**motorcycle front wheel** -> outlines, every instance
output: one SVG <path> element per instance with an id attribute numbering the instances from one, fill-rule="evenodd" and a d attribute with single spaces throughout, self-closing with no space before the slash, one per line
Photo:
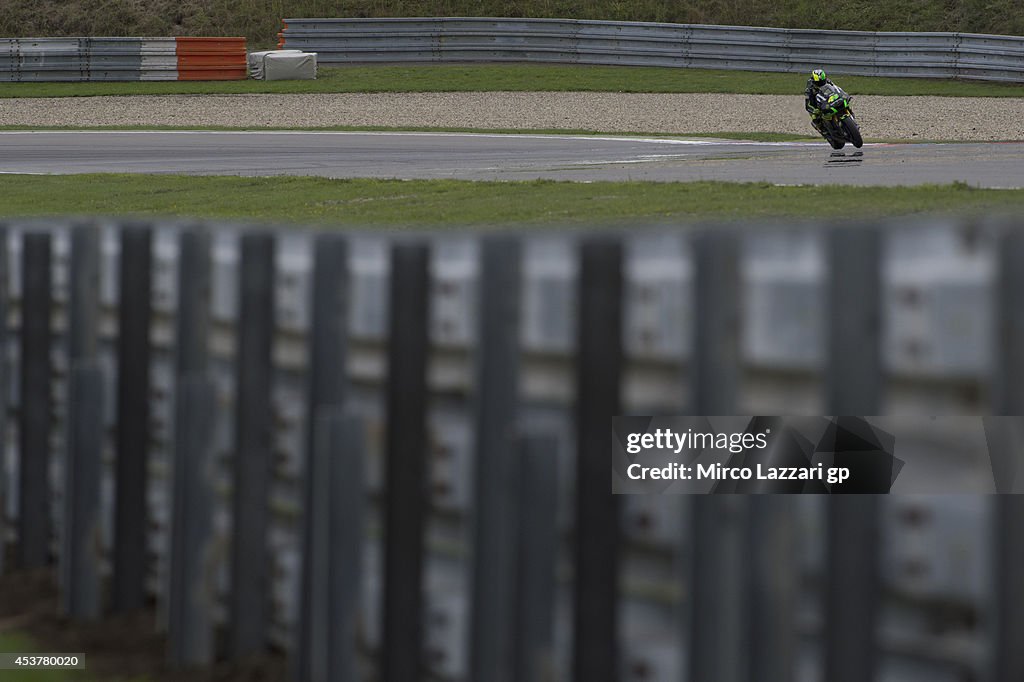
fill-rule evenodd
<path id="1" fill-rule="evenodd" d="M 851 116 L 844 119 L 842 122 L 843 129 L 850 140 L 856 148 L 861 148 L 863 144 L 863 140 L 860 132 L 859 127 L 854 118 Z"/>

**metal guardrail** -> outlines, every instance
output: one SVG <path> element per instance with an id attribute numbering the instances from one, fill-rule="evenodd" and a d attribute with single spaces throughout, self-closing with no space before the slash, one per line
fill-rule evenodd
<path id="1" fill-rule="evenodd" d="M 685 604 L 717 637 L 741 638 L 721 624 L 770 617 L 777 629 L 816 637 L 851 621 L 783 608 L 797 582 L 868 603 L 899 603 L 902 616 L 878 643 L 842 651 L 860 662 L 892 657 L 906 680 L 980 676 L 988 665 L 1004 666 L 994 682 L 1020 679 L 1004 644 L 1021 624 L 1020 605 L 1000 598 L 1023 570 L 1011 540 L 1022 513 L 991 497 L 893 499 L 850 517 L 816 499 L 771 503 L 638 497 L 609 503 L 608 476 L 580 477 L 574 489 L 566 472 L 586 466 L 585 438 L 605 444 L 612 403 L 634 413 L 820 412 L 852 395 L 840 376 L 871 375 L 879 392 L 860 402 L 861 412 L 1020 413 L 1022 385 L 1013 368 L 1021 368 L 1019 272 L 1024 250 L 1017 224 L 902 222 L 840 230 L 782 227 L 589 234 L 440 235 L 432 238 L 200 227 L 26 222 L 0 232 L 0 311 L 11 310 L 0 370 L 12 418 L 0 473 L 0 508 L 13 512 L 19 567 L 57 562 L 66 572 L 64 609 L 74 618 L 92 619 L 105 610 L 98 584 L 109 576 L 114 609 L 135 608 L 148 592 L 157 596 L 174 663 L 206 663 L 213 657 L 212 630 L 223 624 L 232 657 L 272 644 L 292 649 L 301 679 L 345 679 L 314 672 L 330 665 L 320 634 L 345 626 L 340 653 L 423 663 L 440 679 L 482 679 L 474 670 L 507 670 L 494 644 L 516 632 L 506 592 L 516 575 L 509 557 L 528 557 L 518 604 L 550 628 L 532 631 L 514 664 L 535 671 L 538 654 L 555 679 L 608 680 L 620 664 L 625 681 L 685 679 L 679 652 L 689 650 L 692 670 L 715 668 L 702 627 L 685 636 L 674 605 Z M 879 563 L 863 584 L 830 584 L 823 546 L 853 519 L 869 519 L 887 548 L 880 554 L 869 533 L 848 533 L 851 552 Z M 692 599 L 704 577 L 680 577 L 678 565 L 692 560 L 718 591 L 751 584 L 759 597 L 721 621 L 710 617 L 728 607 Z M 536 479 L 516 493 L 505 476 L 516 429 L 530 435 L 518 444 Z M 743 539 L 767 513 L 770 528 L 800 537 L 800 551 L 785 551 L 766 535 Z M 746 575 L 731 557 L 749 551 L 779 579 Z M 592 565 L 574 596 L 554 567 Z M 702 325 L 694 310 L 736 310 L 739 329 L 723 314 L 716 329 Z M 558 602 L 599 605 L 581 629 Z M 711 353 L 717 361 L 742 363 L 743 371 L 695 374 Z M 842 317 L 880 321 L 841 338 L 832 332 Z M 530 528 L 512 548 L 508 514 L 518 507 Z M 850 310 L 830 311 L 823 291 L 847 293 Z M 584 383 L 608 373 L 575 414 Z M 793 665 L 799 647 L 774 652 L 777 665 Z M 347 478 L 330 463 L 341 457 L 358 472 Z M 608 656 L 602 669 L 586 668 L 598 647 Z M 994 624 L 946 639 L 966 622 Z M 844 373 L 824 372 L 828 357 L 844 365 Z M 738 343 L 716 344 L 719 334 L 739 335 Z M 316 509 L 316 523 L 303 522 L 302 509 Z M 485 582 L 470 593 L 468 575 Z M 475 526 L 473 553 L 464 539 Z"/>
<path id="2" fill-rule="evenodd" d="M 284 18 L 278 46 L 316 52 L 322 64 L 382 62 L 528 62 L 653 66 L 795 72 L 821 67 L 840 74 L 966 79 L 1024 82 L 1024 41 L 1022 37 L 957 33 L 870 32 L 578 20 L 477 18 L 338 19 Z"/>
<path id="3" fill-rule="evenodd" d="M 14 38 L 0 39 L 0 82 L 83 81 L 225 80 L 246 78 L 246 40 L 242 38 L 196 38 L 168 37 L 146 38 L 124 37 L 82 37 L 78 38 Z"/>

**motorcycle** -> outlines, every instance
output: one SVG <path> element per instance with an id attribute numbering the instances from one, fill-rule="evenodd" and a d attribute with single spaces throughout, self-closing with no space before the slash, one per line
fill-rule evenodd
<path id="1" fill-rule="evenodd" d="M 854 147 L 859 148 L 863 146 L 863 140 L 850 104 L 853 98 L 836 85 L 829 83 L 820 89 L 817 95 L 817 105 L 821 113 L 822 135 L 834 149 L 842 149 L 847 142 L 852 143 Z"/>

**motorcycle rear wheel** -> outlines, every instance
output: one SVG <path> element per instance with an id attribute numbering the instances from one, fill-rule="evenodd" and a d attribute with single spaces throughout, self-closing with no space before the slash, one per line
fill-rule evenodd
<path id="1" fill-rule="evenodd" d="M 828 140 L 832 148 L 837 150 L 841 149 L 845 146 L 845 142 L 842 140 L 838 140 L 833 138 L 829 138 Z"/>
<path id="2" fill-rule="evenodd" d="M 863 145 L 863 140 L 860 132 L 859 127 L 854 118 L 851 116 L 843 120 L 842 123 L 843 129 L 850 140 L 856 148 L 861 148 Z"/>

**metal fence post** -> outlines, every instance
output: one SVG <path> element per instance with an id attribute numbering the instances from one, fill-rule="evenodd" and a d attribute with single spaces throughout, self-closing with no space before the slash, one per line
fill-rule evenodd
<path id="1" fill-rule="evenodd" d="M 828 234 L 828 331 L 826 404 L 829 412 L 837 416 L 865 416 L 879 413 L 885 376 L 881 348 L 882 242 L 878 229 L 863 227 L 848 227 L 834 230 Z M 826 559 L 824 676 L 832 682 L 869 682 L 876 677 L 878 658 L 876 638 L 877 615 L 880 598 L 879 547 L 880 499 L 875 495 L 839 495 L 828 498 L 828 531 Z"/>
<path id="2" fill-rule="evenodd" d="M 98 226 L 91 224 L 73 225 L 70 231 L 71 252 L 69 279 L 69 345 L 68 350 L 69 368 L 74 362 L 95 358 L 97 349 L 99 307 L 100 265 L 100 245 L 101 235 Z"/>
<path id="3" fill-rule="evenodd" d="M 471 619 L 470 678 L 513 681 L 513 631 L 515 575 L 515 549 L 509 539 L 515 537 L 516 507 L 515 491 L 510 484 L 515 472 L 519 387 L 520 240 L 512 235 L 487 236 L 481 240 L 478 298 L 478 332 L 475 355 L 475 422 L 476 444 Z"/>
<path id="4" fill-rule="evenodd" d="M 330 658 L 329 679 L 341 682 L 358 680 L 356 649 L 357 621 L 362 583 L 362 551 L 367 502 L 366 493 L 366 453 L 364 420 L 343 412 L 331 421 L 332 463 L 330 474 L 332 483 L 331 526 L 331 567 L 329 577 L 330 594 L 329 599 L 333 609 L 330 615 Z"/>
<path id="5" fill-rule="evenodd" d="M 691 682 L 706 680 L 740 682 L 746 670 L 744 656 L 738 655 L 745 637 L 742 621 L 745 558 L 742 554 L 742 538 L 738 529 L 745 507 L 736 495 L 696 495 L 691 503 L 691 540 L 688 582 L 690 605 L 687 633 L 689 669 L 687 679 Z"/>
<path id="6" fill-rule="evenodd" d="M 341 235 L 325 233 L 316 236 L 313 244 L 314 256 L 312 284 L 309 389 L 309 405 L 313 415 L 318 408 L 330 406 L 339 406 L 344 402 L 346 383 L 346 355 L 348 331 L 348 251 L 346 238 Z M 309 423 L 309 439 L 308 456 L 313 456 L 314 426 Z"/>
<path id="7" fill-rule="evenodd" d="M 1024 495 L 1003 493 L 994 497 L 993 570 L 989 605 L 992 613 L 990 655 L 986 679 L 990 682 L 1007 682 L 1024 679 L 1024 649 L 1019 645 L 1024 639 L 1024 583 L 1020 580 L 1024 572 L 1024 547 L 1020 540 L 1020 530 L 1024 525 Z M 998 254 L 999 260 L 995 314 L 996 334 L 995 362 L 992 368 L 992 414 L 1003 416 L 1024 416 L 1024 266 L 1024 233 L 1020 232 L 1019 225 L 1013 225 L 1000 235 Z M 1019 480 L 1024 474 L 1018 470 L 1014 488 L 1019 489 Z"/>
<path id="8" fill-rule="evenodd" d="M 747 501 L 746 545 L 750 553 L 749 560 L 745 562 L 749 617 L 746 635 L 750 653 L 747 675 L 748 682 L 791 682 L 795 680 L 797 647 L 796 598 L 799 575 L 795 499 L 789 495 L 752 495 Z"/>
<path id="9" fill-rule="evenodd" d="M 865 227 L 843 227 L 828 233 L 828 274 L 827 323 L 828 345 L 826 352 L 826 405 L 831 414 L 839 416 L 868 416 L 881 408 L 884 379 L 881 339 L 882 253 L 880 232 L 876 229 Z"/>
<path id="10" fill-rule="evenodd" d="M 596 236 L 584 239 L 580 247 L 580 270 L 578 284 L 576 411 L 577 442 L 576 465 L 576 525 L 573 664 L 573 679 L 579 682 L 613 681 L 618 676 L 618 589 L 621 510 L 619 498 L 611 493 L 611 453 L 609 443 L 612 417 L 620 413 L 620 385 L 623 363 L 622 335 L 623 249 L 621 241 L 616 237 Z"/>
<path id="11" fill-rule="evenodd" d="M 0 577 L 5 573 L 7 546 L 8 513 L 7 500 L 9 483 L 8 460 L 8 406 L 11 381 L 7 351 L 9 339 L 8 322 L 9 300 L 9 260 L 8 245 L 9 233 L 6 224 L 0 222 Z"/>
<path id="12" fill-rule="evenodd" d="M 21 321 L 21 390 L 18 542 L 18 565 L 25 569 L 41 567 L 48 563 L 51 526 L 49 516 L 50 489 L 48 483 L 48 470 L 50 455 L 51 407 L 51 318 L 52 292 L 51 269 L 51 234 L 44 232 L 27 232 L 23 235 Z"/>
<path id="13" fill-rule="evenodd" d="M 105 431 L 103 410 L 104 372 L 97 362 L 83 360 L 70 370 L 67 481 L 65 508 L 64 548 L 62 554 L 62 568 L 64 572 L 62 606 L 64 613 L 75 619 L 84 620 L 97 620 L 101 614 L 101 597 L 100 570 L 102 558 L 100 503 L 101 456 Z"/>
<path id="14" fill-rule="evenodd" d="M 70 233 L 71 251 L 68 293 L 69 303 L 68 356 L 68 418 L 65 469 L 65 500 L 61 563 L 62 608 L 66 614 L 79 619 L 94 619 L 100 616 L 99 584 L 100 540 L 99 511 L 100 461 L 105 431 L 103 408 L 103 371 L 95 361 L 98 331 L 99 301 L 100 233 L 97 225 L 73 225 Z"/>
<path id="15" fill-rule="evenodd" d="M 427 490 L 428 483 L 427 454 L 428 449 L 426 372 L 429 347 L 429 248 L 426 244 L 407 242 L 392 246 L 389 306 L 387 408 L 387 440 L 385 535 L 384 624 L 381 669 L 383 682 L 416 682 L 423 676 L 423 536 L 428 505 Z"/>
<path id="16" fill-rule="evenodd" d="M 876 495 L 839 495 L 828 498 L 828 533 L 826 553 L 825 618 L 824 668 L 828 680 L 838 682 L 869 682 L 875 678 L 877 667 L 877 646 L 875 634 L 881 586 L 879 574 L 878 553 L 880 514 L 879 503 Z"/>
<path id="17" fill-rule="evenodd" d="M 996 323 L 995 334 L 994 362 L 991 369 L 992 391 L 992 414 L 1006 416 L 1024 415 L 1024 331 L 1024 233 L 1012 227 L 1001 234 L 998 244 L 998 275 L 996 281 L 996 301 L 994 310 Z"/>
<path id="18" fill-rule="evenodd" d="M 1021 605 L 1024 601 L 1024 582 L 1021 578 L 1024 567 L 1024 546 L 1021 542 L 1021 529 L 1024 522 L 1024 494 L 1000 494 L 995 496 L 995 503 L 993 544 L 995 549 L 994 553 L 991 609 L 993 613 L 993 629 L 990 647 L 991 653 L 987 678 L 990 682 L 1013 682 L 1024 679 L 1024 648 L 1020 645 L 1024 638 L 1024 618 L 1021 614 Z"/>
<path id="19" fill-rule="evenodd" d="M 174 478 L 172 482 L 172 533 L 169 554 L 168 607 L 168 661 L 173 666 L 194 666 L 209 665 L 214 659 L 214 642 L 213 611 L 216 603 L 216 568 L 213 562 L 213 522 L 215 463 L 213 447 L 213 433 L 218 409 L 215 383 L 205 373 L 194 373 L 181 378 L 177 386 Z"/>
<path id="20" fill-rule="evenodd" d="M 310 464 L 310 494 L 305 503 L 310 519 L 304 554 L 306 562 L 303 591 L 310 596 L 309 605 L 302 615 L 302 629 L 308 635 L 297 643 L 302 681 L 336 680 L 340 682 L 354 682 L 357 678 L 355 647 L 356 623 L 361 576 L 363 528 L 365 517 L 365 450 L 362 420 L 346 414 L 342 407 L 322 407 L 313 418 L 315 435 L 314 451 Z"/>
<path id="21" fill-rule="evenodd" d="M 526 435 L 520 439 L 518 451 L 517 503 L 518 519 L 513 643 L 514 647 L 514 661 L 511 679 L 517 682 L 544 682 L 554 679 L 553 623 L 556 592 L 555 575 L 558 546 L 557 512 L 558 500 L 558 440 L 551 435 Z"/>
<path id="22" fill-rule="evenodd" d="M 337 407 L 343 404 L 346 383 L 348 282 L 348 252 L 345 237 L 336 234 L 320 233 L 313 240 L 313 259 L 309 364 L 308 371 L 308 414 L 306 452 L 304 471 L 304 500 L 306 504 L 303 515 L 303 571 L 300 608 L 300 614 L 307 614 L 320 606 L 313 601 L 310 590 L 314 583 L 309 571 L 316 566 L 309 553 L 314 546 L 312 536 L 316 519 L 308 505 L 314 498 L 313 487 L 319 483 L 313 473 L 316 450 L 316 416 L 321 408 Z M 305 652 L 307 643 L 319 633 L 309 631 L 310 618 L 302 616 L 297 629 L 296 651 Z M 296 657 L 298 679 L 310 679 L 311 673 L 307 666 L 310 660 L 308 654 Z"/>
<path id="23" fill-rule="evenodd" d="M 171 443 L 172 471 L 167 498 L 173 501 L 175 497 L 175 472 L 188 464 L 180 460 L 189 453 L 178 445 L 177 424 L 182 418 L 181 414 L 185 377 L 201 377 L 207 371 L 211 288 L 211 239 L 207 229 L 198 225 L 185 228 L 178 235 L 178 254 L 176 278 L 178 297 L 175 318 L 174 363 L 174 402 L 175 426 L 170 435 Z M 160 630 L 168 630 L 173 598 L 171 558 L 164 559 L 161 590 L 157 605 L 157 625 Z M 172 513 L 170 528 L 172 546 L 180 546 L 184 541 L 179 535 L 181 529 L 174 523 L 176 514 Z"/>
<path id="24" fill-rule="evenodd" d="M 274 330 L 275 238 L 271 232 L 248 232 L 240 238 L 239 317 L 236 352 L 234 480 L 233 499 L 233 529 L 230 610 L 229 655 L 237 659 L 263 650 L 267 631 L 270 578 L 268 569 L 267 534 L 269 519 L 269 490 L 272 471 L 272 411 L 271 406 L 272 342 Z"/>
<path id="25" fill-rule="evenodd" d="M 741 372 L 739 324 L 741 290 L 739 256 L 739 238 L 735 232 L 717 229 L 697 233 L 692 242 L 694 280 L 693 349 L 687 368 L 690 378 L 692 408 L 695 416 L 731 415 L 735 413 Z"/>
<path id="26" fill-rule="evenodd" d="M 128 224 L 120 229 L 120 284 L 117 399 L 117 442 L 113 577 L 112 592 L 113 610 L 123 611 L 141 608 L 145 602 L 148 453 L 150 442 L 150 337 L 152 270 L 152 231 L 149 226 Z"/>
<path id="27" fill-rule="evenodd" d="M 210 301 L 212 282 L 211 237 L 207 229 L 199 226 L 184 229 L 179 236 L 179 247 L 177 281 L 178 295 L 175 336 L 175 374 L 179 377 L 205 372 L 207 368 L 210 319 Z"/>
<path id="28" fill-rule="evenodd" d="M 735 655 L 735 650 L 744 650 L 745 633 L 742 626 L 746 560 L 743 554 L 745 543 L 738 527 L 747 510 L 744 501 L 726 496 L 697 495 L 690 501 L 692 510 L 689 579 L 691 603 L 688 632 L 689 679 L 740 682 L 745 674 L 744 657 Z M 688 368 L 690 378 L 691 406 L 694 416 L 732 415 L 736 412 L 740 375 L 739 316 L 740 296 L 739 241 L 737 233 L 721 230 L 697 233 L 692 242 L 694 281 L 693 349 Z"/>

